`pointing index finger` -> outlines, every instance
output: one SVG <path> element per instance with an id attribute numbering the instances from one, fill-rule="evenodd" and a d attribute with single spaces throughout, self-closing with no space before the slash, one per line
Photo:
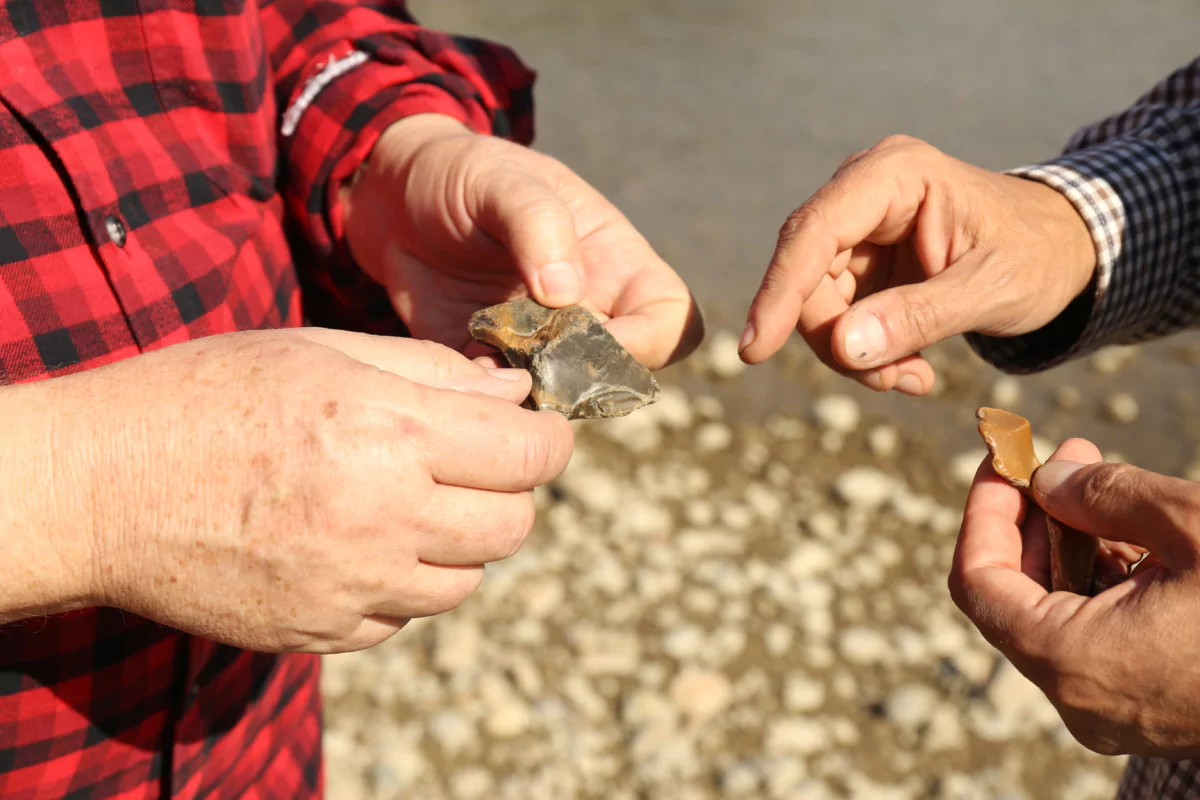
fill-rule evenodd
<path id="1" fill-rule="evenodd" d="M 842 252 L 868 240 L 891 244 L 906 235 L 925 195 L 924 180 L 914 180 L 906 162 L 893 159 L 899 146 L 910 147 L 908 140 L 897 143 L 887 140 L 865 156 L 846 165 L 805 204 L 791 214 L 780 231 L 776 248 L 748 316 L 747 334 L 743 337 L 742 358 L 749 363 L 760 363 L 775 353 L 785 343 L 800 315 L 801 309 Z"/>

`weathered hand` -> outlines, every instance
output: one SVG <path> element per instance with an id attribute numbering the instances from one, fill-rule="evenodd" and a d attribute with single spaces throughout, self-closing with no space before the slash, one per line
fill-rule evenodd
<path id="1" fill-rule="evenodd" d="M 529 374 L 514 370 L 491 372 L 447 348 L 431 343 L 314 329 L 216 335 L 52 382 L 60 415 L 53 424 L 73 432 L 60 460 L 73 464 L 72 493 L 93 503 L 72 522 L 94 532 L 87 563 L 73 572 L 92 579 L 84 595 L 89 604 L 115 606 L 198 635 L 256 650 L 329 652 L 365 648 L 386 639 L 411 617 L 434 615 L 457 606 L 478 586 L 485 564 L 516 553 L 534 521 L 531 489 L 552 479 L 565 467 L 573 448 L 571 427 L 560 415 L 519 408 L 530 389 Z"/>
<path id="2" fill-rule="evenodd" d="M 453 119 L 424 114 L 401 121 L 384 133 L 359 177 L 341 196 L 352 254 L 368 274 L 389 289 L 394 305 L 414 335 L 468 351 L 467 319 L 478 309 L 525 293 L 554 308 L 579 302 L 605 321 L 609 330 L 638 360 L 655 369 L 688 355 L 704 336 L 700 315 L 684 283 L 615 207 L 557 160 L 499 138 L 473 134 Z"/>
<path id="3" fill-rule="evenodd" d="M 1088 285 L 1095 267 L 1095 249 L 1082 218 L 1062 195 L 1043 184 L 978 168 L 947 156 L 926 143 L 906 137 L 891 137 L 846 161 L 828 183 L 788 218 L 780 233 L 777 247 L 750 312 L 741 355 L 749 364 L 764 361 L 779 350 L 795 327 L 824 363 L 874 389 L 921 395 L 932 389 L 935 375 L 918 351 L 938 341 L 970 330 L 1001 337 L 1034 331 L 1054 319 Z"/>
<path id="4" fill-rule="evenodd" d="M 1130 753 L 1179 759 L 1200 756 L 1200 686 L 1193 676 L 1200 655 L 1200 620 L 1194 611 L 1200 603 L 1200 486 L 1120 464 L 1097 463 L 1100 453 L 1083 439 L 1064 442 L 1052 461 L 1035 473 L 1033 494 L 1046 513 L 1080 530 L 1112 541 L 1110 557 L 1132 564 L 1149 551 L 1127 579 L 1091 598 L 1064 592 L 1048 593 L 1044 514 L 992 471 L 989 458 L 980 468 L 969 497 L 949 585 L 955 602 L 995 647 L 1040 688 L 1055 705 L 1071 733 L 1086 747 L 1104 754 Z"/>

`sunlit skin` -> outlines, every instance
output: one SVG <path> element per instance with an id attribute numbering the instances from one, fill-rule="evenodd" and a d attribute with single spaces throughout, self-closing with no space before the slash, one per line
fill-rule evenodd
<path id="1" fill-rule="evenodd" d="M 936 342 L 970 330 L 1002 337 L 1030 332 L 1050 322 L 1087 288 L 1095 269 L 1095 248 L 1082 218 L 1060 193 L 1040 183 L 981 169 L 953 158 L 916 139 L 897 136 L 849 158 L 826 185 L 788 217 L 781 230 L 776 249 L 752 305 L 740 346 L 743 360 L 754 365 L 773 356 L 796 329 L 825 364 L 875 390 L 922 395 L 932 390 L 936 375 L 919 351 Z"/>
<path id="2" fill-rule="evenodd" d="M 254 650 L 328 652 L 366 648 L 390 636 L 410 618 L 440 613 L 458 605 L 479 586 L 484 564 L 515 554 L 534 522 L 532 490 L 560 474 L 574 447 L 571 429 L 562 416 L 519 407 L 531 387 L 528 373 L 517 370 L 492 371 L 447 348 L 425 342 L 317 329 L 233 333 L 201 339 L 68 377 L 0 392 L 0 408 L 10 420 L 21 421 L 19 442 L 30 458 L 0 462 L 2 485 L 27 488 L 10 496 L 0 511 L 9 557 L 0 562 L 0 621 L 95 605 L 116 606 L 190 633 Z"/>
<path id="3" fill-rule="evenodd" d="M 388 289 L 394 305 L 414 335 L 477 355 L 487 351 L 468 338 L 467 319 L 477 310 L 525 293 L 547 306 L 582 304 L 604 321 L 609 331 L 641 362 L 654 370 L 692 353 L 704 336 L 702 318 L 684 282 L 658 255 L 631 223 L 596 190 L 554 158 L 499 138 L 475 134 L 453 119 L 433 114 L 411 117 L 389 128 L 374 149 L 363 172 L 341 195 L 352 254 L 367 273 Z"/>
<path id="4" fill-rule="evenodd" d="M 1103 463 L 1091 442 L 1069 439 L 1033 477 L 1033 507 L 1020 491 L 994 473 L 988 458 L 980 467 L 968 498 L 949 584 L 953 599 L 987 639 L 1048 695 L 1077 741 L 1102 754 L 1132 754 L 1183 759 L 1200 755 L 1200 687 L 1194 679 L 1194 666 L 1200 655 L 1200 625 L 1194 612 L 1200 601 L 1200 489 L 1196 484 L 1120 464 Z M 1137 566 L 1132 576 L 1092 598 L 1048 590 L 1049 564 L 1045 533 L 1045 512 L 1075 528 L 1110 541 L 1109 556 Z"/>

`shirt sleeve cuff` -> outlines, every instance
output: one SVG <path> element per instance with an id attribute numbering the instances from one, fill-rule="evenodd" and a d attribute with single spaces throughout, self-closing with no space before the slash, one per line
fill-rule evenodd
<path id="1" fill-rule="evenodd" d="M 1089 229 L 1096 251 L 1097 267 L 1089 287 L 1056 318 L 1041 329 L 1015 337 L 995 337 L 972 333 L 965 337 L 977 354 L 998 368 L 1011 373 L 1037 373 L 1110 344 L 1138 341 L 1158 335 L 1172 283 L 1168 271 L 1178 245 L 1179 196 L 1178 174 L 1166 153 L 1153 143 L 1138 139 L 1114 139 L 1101 145 L 1072 153 L 1044 163 L 1011 170 L 1009 174 L 1044 183 L 1060 192 L 1074 206 Z M 1050 269 L 1054 265 L 1030 265 Z"/>

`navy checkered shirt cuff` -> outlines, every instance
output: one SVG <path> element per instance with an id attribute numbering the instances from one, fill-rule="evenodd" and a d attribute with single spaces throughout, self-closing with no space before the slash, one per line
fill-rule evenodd
<path id="1" fill-rule="evenodd" d="M 1096 250 L 1097 268 L 1089 287 L 1056 318 L 1039 330 L 1013 337 L 994 337 L 971 333 L 965 337 L 976 353 L 995 366 L 1009 373 L 1030 373 L 1045 370 L 1110 344 L 1150 338 L 1170 298 L 1171 270 L 1178 248 L 1182 198 L 1179 175 L 1165 151 L 1150 141 L 1130 138 L 1117 139 L 1040 164 L 1010 170 L 1009 174 L 1040 181 L 1062 193 L 1073 205 L 1089 228 Z M 1054 265 L 1028 265 L 1033 268 L 1054 269 Z"/>

